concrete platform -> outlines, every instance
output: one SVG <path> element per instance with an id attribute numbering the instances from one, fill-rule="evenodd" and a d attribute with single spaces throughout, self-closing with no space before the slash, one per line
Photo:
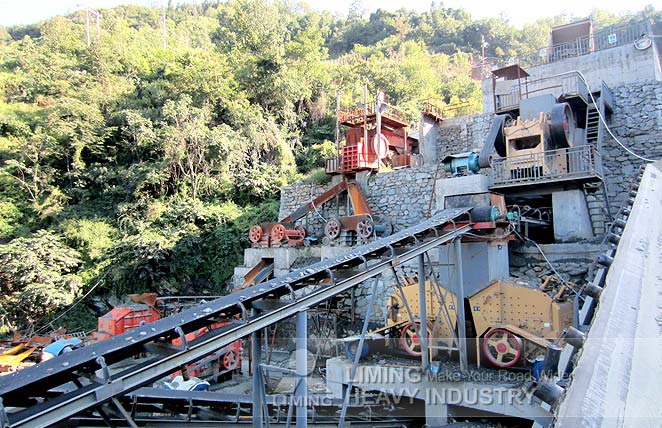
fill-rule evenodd
<path id="1" fill-rule="evenodd" d="M 646 167 L 635 202 L 607 277 L 605 286 L 567 395 L 558 412 L 558 427 L 662 427 L 662 407 L 659 403 L 660 384 L 662 379 L 662 250 L 662 161 Z"/>

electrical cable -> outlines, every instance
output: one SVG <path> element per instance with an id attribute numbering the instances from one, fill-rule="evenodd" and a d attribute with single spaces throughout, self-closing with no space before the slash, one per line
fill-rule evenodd
<path id="1" fill-rule="evenodd" d="M 97 288 L 105 278 L 107 274 L 103 274 L 105 275 L 97 281 L 87 292 L 73 303 L 65 310 L 56 317 L 41 327 L 34 331 L 35 334 L 43 331 L 50 326 L 52 327 L 52 324 L 60 319 L 69 312 L 77 306 Z"/>
<path id="2" fill-rule="evenodd" d="M 324 223 L 328 222 L 328 220 L 323 217 L 317 208 L 314 202 L 312 191 L 311 189 L 310 200 L 310 202 L 313 207 L 314 212 L 317 214 Z"/>
<path id="3" fill-rule="evenodd" d="M 544 259 L 546 263 L 554 273 L 558 277 L 562 284 L 566 286 L 570 290 L 579 298 L 584 299 L 580 292 L 576 288 L 576 287 L 572 285 L 567 281 L 564 278 L 552 264 L 544 253 L 540 246 L 535 241 L 523 236 L 517 231 L 513 229 L 513 231 L 519 238 L 525 242 L 529 242 L 533 243 L 540 253 Z"/>
<path id="4" fill-rule="evenodd" d="M 598 114 L 600 120 L 611 137 L 625 150 L 630 154 L 635 157 L 646 162 L 653 163 L 655 160 L 647 158 L 636 153 L 629 148 L 620 141 L 613 133 L 609 127 L 602 113 L 599 108 L 596 110 Z M 591 91 L 591 89 L 587 80 L 583 73 L 578 70 L 573 70 L 566 72 L 557 74 L 549 77 L 551 78 L 560 77 L 576 73 L 584 83 L 586 86 L 588 94 L 593 103 L 597 108 L 597 103 Z"/>

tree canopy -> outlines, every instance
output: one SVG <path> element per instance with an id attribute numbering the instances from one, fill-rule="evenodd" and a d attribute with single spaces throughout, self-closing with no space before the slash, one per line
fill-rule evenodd
<path id="1" fill-rule="evenodd" d="M 166 48 L 162 47 L 161 9 L 125 5 L 102 11 L 99 31 L 92 25 L 88 47 L 83 12 L 57 17 L 32 25 L 0 28 L 0 295 L 0 332 L 45 322 L 52 314 L 99 282 L 98 293 L 115 294 L 146 291 L 165 293 L 222 293 L 247 243 L 246 232 L 251 223 L 276 219 L 278 189 L 323 165 L 324 157 L 333 154 L 335 97 L 339 91 L 343 107 L 359 102 L 363 85 L 387 91 L 391 103 L 399 105 L 415 121 L 421 100 L 431 98 L 443 104 L 468 103 L 470 112 L 480 112 L 480 83 L 469 76 L 481 52 L 481 34 L 487 43 L 486 56 L 505 60 L 546 44 L 550 26 L 569 21 L 568 15 L 546 19 L 518 30 L 500 18 L 475 20 L 464 10 L 434 5 L 422 14 L 404 9 L 394 12 L 378 10 L 366 16 L 355 8 L 344 18 L 285 1 L 233 0 L 168 6 L 165 20 Z M 615 25 L 626 19 L 601 11 L 592 13 L 598 26 Z M 645 14 L 659 16 L 659 11 L 648 7 Z"/>

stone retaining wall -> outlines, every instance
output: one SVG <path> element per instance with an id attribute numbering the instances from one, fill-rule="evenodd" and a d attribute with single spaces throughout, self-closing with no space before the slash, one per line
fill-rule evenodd
<path id="1" fill-rule="evenodd" d="M 371 175 L 361 186 L 377 222 L 390 222 L 397 231 L 418 223 L 427 217 L 436 166 L 423 166 L 415 168 L 408 168 Z M 281 200 L 279 218 L 285 217 L 301 205 L 308 203 L 313 199 L 332 187 L 331 183 L 323 186 L 304 182 L 299 182 L 281 189 Z M 321 237 L 323 232 L 324 219 L 337 215 L 345 215 L 347 205 L 346 196 L 339 198 L 339 204 L 334 200 L 310 213 L 301 221 L 308 230 L 309 234 Z"/>
<path id="2" fill-rule="evenodd" d="M 460 153 L 482 148 L 485 139 L 491 126 L 494 114 L 488 113 L 486 114 L 480 114 L 461 116 L 444 120 L 440 126 L 440 132 L 441 140 L 437 145 L 437 158 L 440 162 L 446 155 Z"/>
<path id="3" fill-rule="evenodd" d="M 612 131 L 622 143 L 636 153 L 648 158 L 658 159 L 662 158 L 662 82 L 643 82 L 613 88 L 614 100 L 615 105 L 610 127 Z M 612 212 L 616 211 L 625 199 L 632 177 L 637 169 L 644 162 L 628 153 L 610 136 L 606 135 L 603 151 L 603 163 Z"/>

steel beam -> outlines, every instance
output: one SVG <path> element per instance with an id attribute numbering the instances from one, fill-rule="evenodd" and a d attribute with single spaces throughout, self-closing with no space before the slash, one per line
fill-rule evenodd
<path id="1" fill-rule="evenodd" d="M 307 416 L 308 384 L 307 380 L 308 372 L 308 362 L 307 331 L 307 311 L 299 311 L 296 316 L 296 351 L 295 351 L 297 379 L 296 388 L 294 392 L 297 407 L 296 412 L 296 426 L 302 428 L 307 428 Z"/>
<path id="2" fill-rule="evenodd" d="M 253 400 L 252 413 L 252 424 L 253 428 L 262 428 L 263 422 L 262 417 L 264 408 L 262 398 L 262 372 L 260 369 L 261 359 L 262 361 L 261 350 L 262 345 L 261 340 L 262 329 L 257 329 L 252 333 L 251 338 L 252 387 Z"/>
<path id="3" fill-rule="evenodd" d="M 427 371 L 429 367 L 428 329 L 427 320 L 427 306 L 425 276 L 425 254 L 418 255 L 418 268 L 419 290 L 419 304 L 420 326 L 420 337 L 422 358 L 421 362 L 423 371 Z"/>
<path id="4" fill-rule="evenodd" d="M 465 312 L 464 301 L 464 281 L 463 276 L 462 253 L 461 240 L 457 239 L 455 242 L 455 251 L 456 285 L 457 312 L 458 334 L 458 340 L 460 359 L 460 367 L 462 372 L 466 373 L 468 369 L 466 334 Z"/>

